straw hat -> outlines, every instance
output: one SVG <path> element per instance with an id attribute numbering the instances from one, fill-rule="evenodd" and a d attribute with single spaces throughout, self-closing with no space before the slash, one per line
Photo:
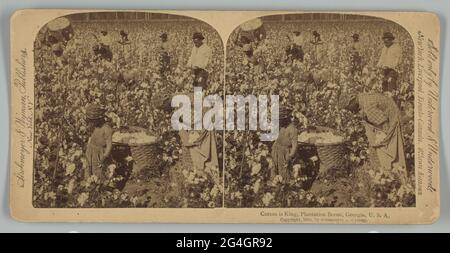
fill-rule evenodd
<path id="1" fill-rule="evenodd" d="M 382 39 L 388 39 L 386 38 L 391 39 L 393 39 L 391 40 L 395 39 L 395 36 L 390 32 L 385 32 L 383 35 Z"/>

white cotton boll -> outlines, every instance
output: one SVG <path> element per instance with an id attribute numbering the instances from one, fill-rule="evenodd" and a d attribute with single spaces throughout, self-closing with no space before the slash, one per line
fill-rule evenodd
<path id="1" fill-rule="evenodd" d="M 369 69 L 366 67 L 364 67 L 362 73 L 364 75 L 368 75 L 369 73 Z"/>
<path id="2" fill-rule="evenodd" d="M 261 179 L 259 179 L 254 183 L 253 187 L 253 191 L 254 193 L 258 193 L 261 185 Z"/>
<path id="3" fill-rule="evenodd" d="M 263 203 L 265 206 L 269 206 L 270 204 L 274 198 L 274 196 L 270 193 L 266 193 L 263 197 L 262 199 Z"/>
<path id="4" fill-rule="evenodd" d="M 256 164 L 252 166 L 251 173 L 252 177 L 253 176 L 257 174 L 261 171 L 261 164 L 257 163 Z"/>
<path id="5" fill-rule="evenodd" d="M 67 176 L 72 175 L 76 168 L 75 164 L 71 163 L 70 163 L 66 166 L 65 175 Z"/>
<path id="6" fill-rule="evenodd" d="M 301 169 L 301 165 L 299 164 L 295 164 L 293 167 L 293 174 L 294 178 L 297 178 L 299 175 Z"/>
<path id="7" fill-rule="evenodd" d="M 268 150 L 262 150 L 261 152 L 261 156 L 265 156 L 264 157 L 268 155 Z"/>
<path id="8" fill-rule="evenodd" d="M 66 188 L 68 193 L 71 194 L 73 191 L 75 184 L 75 179 L 71 179 L 68 184 Z"/>
<path id="9" fill-rule="evenodd" d="M 277 185 L 278 183 L 282 183 L 283 181 L 283 177 L 280 175 L 276 175 L 273 180 L 273 185 Z"/>
<path id="10" fill-rule="evenodd" d="M 109 170 L 115 170 L 117 166 L 114 164 L 110 164 L 108 167 Z"/>
<path id="11" fill-rule="evenodd" d="M 80 150 L 76 150 L 74 154 L 76 157 L 80 157 L 82 155 L 82 151 Z"/>
<path id="12" fill-rule="evenodd" d="M 84 206 L 85 202 L 89 199 L 89 193 L 85 192 L 82 193 L 78 196 L 77 201 L 80 206 Z"/>
<path id="13" fill-rule="evenodd" d="M 112 178 L 114 174 L 116 169 L 116 165 L 114 164 L 110 164 L 108 167 L 108 178 Z"/>
<path id="14" fill-rule="evenodd" d="M 122 138 L 121 133 L 119 132 L 115 132 L 112 136 L 112 141 L 115 142 L 121 142 Z"/>

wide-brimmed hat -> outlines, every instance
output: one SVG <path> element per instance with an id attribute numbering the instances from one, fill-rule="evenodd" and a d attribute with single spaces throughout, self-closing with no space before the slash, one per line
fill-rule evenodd
<path id="1" fill-rule="evenodd" d="M 103 118 L 105 115 L 106 109 L 102 106 L 98 104 L 90 104 L 86 106 L 86 118 L 90 120 L 95 120 Z"/>
<path id="2" fill-rule="evenodd" d="M 391 39 L 395 39 L 395 36 L 390 32 L 384 32 L 383 35 L 382 39 L 388 39 L 386 38 Z"/>
<path id="3" fill-rule="evenodd" d="M 160 38 L 165 39 L 168 37 L 167 33 L 162 33 L 160 36 Z"/>
<path id="4" fill-rule="evenodd" d="M 352 35 L 352 38 L 357 38 L 358 40 L 360 36 L 359 35 L 359 34 L 356 33 Z"/>
<path id="5" fill-rule="evenodd" d="M 200 32 L 196 32 L 194 33 L 192 38 L 194 39 L 198 39 L 203 40 L 204 38 L 203 34 Z"/>

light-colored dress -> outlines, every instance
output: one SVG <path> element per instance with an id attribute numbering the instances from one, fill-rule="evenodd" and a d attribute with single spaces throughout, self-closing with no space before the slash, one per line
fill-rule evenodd
<path id="1" fill-rule="evenodd" d="M 369 143 L 373 146 L 378 158 L 378 162 L 382 170 L 390 171 L 394 168 L 401 170 L 406 173 L 406 165 L 403 136 L 400 123 L 400 112 L 398 107 L 393 99 L 383 94 L 375 93 L 365 93 L 358 96 L 360 106 L 363 113 L 367 120 L 364 124 Z"/>
<path id="2" fill-rule="evenodd" d="M 113 130 L 108 124 L 105 124 L 101 127 L 95 128 L 88 142 L 86 151 L 87 167 L 85 171 L 85 177 L 86 179 L 95 174 L 99 180 L 102 181 L 104 174 L 104 166 L 102 162 L 102 158 L 105 154 L 107 146 L 107 140 L 112 138 L 112 134 Z"/>
<path id="3" fill-rule="evenodd" d="M 271 177 L 273 178 L 277 175 L 281 175 L 284 182 L 288 181 L 290 177 L 290 172 L 288 167 L 288 163 L 289 155 L 293 146 L 292 142 L 297 140 L 298 132 L 294 124 L 290 124 L 285 128 L 280 128 L 279 135 L 277 139 L 272 146 L 272 150 L 271 154 L 273 161 L 273 168 L 271 172 Z"/>
<path id="4" fill-rule="evenodd" d="M 214 131 L 199 130 L 201 131 L 180 131 L 180 135 L 182 138 L 184 148 L 183 149 L 184 154 L 190 156 L 186 160 L 188 161 L 186 165 L 190 165 L 194 171 L 201 174 L 206 172 L 215 176 L 218 172 L 218 157 L 216 139 Z"/>

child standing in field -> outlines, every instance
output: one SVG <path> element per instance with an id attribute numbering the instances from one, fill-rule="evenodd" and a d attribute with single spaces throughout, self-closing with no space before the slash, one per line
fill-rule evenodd
<path id="1" fill-rule="evenodd" d="M 271 154 L 273 161 L 273 168 L 271 172 L 271 178 L 273 178 L 277 175 L 280 175 L 285 183 L 289 181 L 290 176 L 290 172 L 289 163 L 295 155 L 297 148 L 297 140 L 298 132 L 296 127 L 291 119 L 292 115 L 292 111 L 287 108 L 281 108 L 279 115 L 279 134 L 277 139 L 272 146 L 272 150 Z"/>
<path id="2" fill-rule="evenodd" d="M 86 117 L 88 125 L 91 130 L 91 135 L 88 142 L 86 150 L 87 167 L 85 171 L 85 177 L 86 179 L 94 175 L 102 182 L 104 178 L 106 165 L 105 165 L 110 156 L 111 151 L 112 147 L 112 136 L 113 130 L 105 120 L 105 110 L 102 106 L 95 104 L 89 104 L 86 109 Z"/>

